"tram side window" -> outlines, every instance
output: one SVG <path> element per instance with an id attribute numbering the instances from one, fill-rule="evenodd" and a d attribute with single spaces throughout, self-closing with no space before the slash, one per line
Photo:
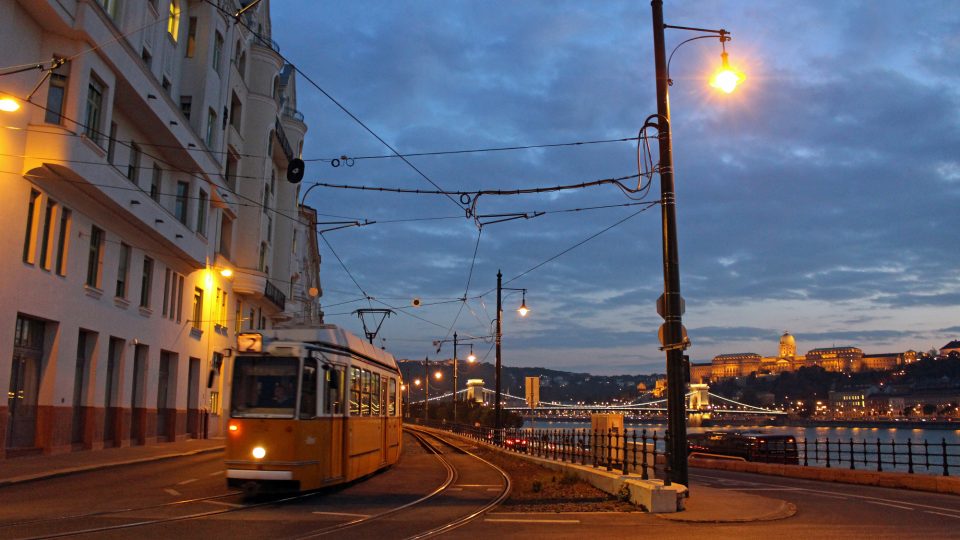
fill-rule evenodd
<path id="1" fill-rule="evenodd" d="M 397 387 L 396 383 L 396 379 L 390 378 L 389 381 L 388 400 L 387 398 L 388 408 L 388 415 L 392 417 L 397 415 L 396 403 L 397 399 L 396 393 Z"/>
<path id="2" fill-rule="evenodd" d="M 351 415 L 360 415 L 361 391 L 361 370 L 358 368 L 350 368 L 351 376 L 350 401 L 350 409 L 349 411 Z"/>
<path id="3" fill-rule="evenodd" d="M 317 417 L 317 361 L 314 359 L 304 359 L 303 369 L 301 377 L 301 392 L 299 417 L 302 419 L 309 419 Z"/>
<path id="4" fill-rule="evenodd" d="M 370 406 L 371 390 L 370 386 L 371 382 L 371 373 L 366 370 L 362 370 L 362 385 L 361 408 L 361 416 L 370 416 L 371 407 Z"/>
<path id="5" fill-rule="evenodd" d="M 325 408 L 326 414 L 333 415 L 338 415 L 343 414 L 343 375 L 344 371 L 340 368 L 331 368 L 325 370 Z"/>
<path id="6" fill-rule="evenodd" d="M 380 379 L 380 375 L 376 373 L 371 373 L 371 416 L 380 416 L 381 412 L 381 402 Z"/>

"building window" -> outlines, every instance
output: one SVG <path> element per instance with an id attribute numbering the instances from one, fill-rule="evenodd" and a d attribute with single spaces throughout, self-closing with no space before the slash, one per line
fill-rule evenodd
<path id="1" fill-rule="evenodd" d="M 111 18 L 116 19 L 118 11 L 118 6 L 119 0 L 97 0 L 103 7 L 106 12 Z"/>
<path id="2" fill-rule="evenodd" d="M 172 97 L 172 84 L 168 77 L 165 74 L 162 78 L 162 87 L 166 93 Z"/>
<path id="3" fill-rule="evenodd" d="M 219 320 L 219 325 L 225 329 L 227 325 L 227 291 L 223 291 L 222 295 L 220 299 Z"/>
<path id="4" fill-rule="evenodd" d="M 153 262 L 152 258 L 144 256 L 141 282 L 140 301 L 139 306 L 142 308 L 150 308 L 150 298 L 152 286 Z"/>
<path id="5" fill-rule="evenodd" d="M 169 8 L 168 27 L 168 34 L 175 43 L 178 39 L 180 16 L 180 7 L 179 0 L 171 0 Z"/>
<path id="6" fill-rule="evenodd" d="M 264 191 L 262 209 L 263 213 L 266 214 L 268 213 L 269 203 L 270 191 L 270 187 L 268 183 L 264 187 Z"/>
<path id="7" fill-rule="evenodd" d="M 127 288 L 131 250 L 130 246 L 124 243 L 121 243 L 120 248 L 120 252 L 118 264 L 118 270 L 116 286 L 116 292 L 115 296 L 119 298 L 126 298 L 127 292 Z"/>
<path id="8" fill-rule="evenodd" d="M 32 265 L 35 261 L 36 241 L 35 233 L 37 227 L 40 193 L 35 190 L 31 190 L 28 206 L 26 229 L 23 250 L 23 261 Z"/>
<path id="9" fill-rule="evenodd" d="M 53 238 L 57 203 L 48 198 L 44 218 L 43 228 L 41 232 L 41 243 L 39 257 L 39 263 L 40 267 L 46 270 L 50 270 L 50 266 L 52 259 Z"/>
<path id="10" fill-rule="evenodd" d="M 219 32 L 215 32 L 215 36 L 212 60 L 212 66 L 215 72 L 219 75 L 222 71 L 220 66 L 224 41 L 223 36 Z"/>
<path id="11" fill-rule="evenodd" d="M 95 226 L 92 226 L 90 237 L 90 242 L 88 256 L 88 263 L 86 281 L 87 286 L 95 288 L 100 288 L 101 273 L 103 260 L 103 249 L 104 231 Z"/>
<path id="12" fill-rule="evenodd" d="M 148 68 L 148 69 L 152 67 L 152 55 L 150 51 L 145 47 L 142 50 L 141 57 L 144 62 Z"/>
<path id="13" fill-rule="evenodd" d="M 260 248 L 258 266 L 258 270 L 262 272 L 264 271 L 265 267 L 266 258 L 267 246 L 266 242 L 262 242 Z"/>
<path id="14" fill-rule="evenodd" d="M 193 299 L 192 320 L 190 321 L 194 329 L 201 329 L 202 319 L 203 298 L 204 290 L 196 286 L 195 288 Z"/>
<path id="15" fill-rule="evenodd" d="M 174 214 L 177 220 L 184 224 L 187 224 L 187 199 L 189 187 L 189 184 L 185 182 L 177 182 L 177 186 L 175 204 Z"/>
<path id="16" fill-rule="evenodd" d="M 131 141 L 130 148 L 130 154 L 127 174 L 127 178 L 136 184 L 138 184 L 139 171 L 140 167 L 141 157 L 142 154 L 139 146 L 135 143 Z"/>
<path id="17" fill-rule="evenodd" d="M 271 169 L 270 190 L 271 195 L 275 192 L 276 178 L 276 170 L 272 168 Z"/>
<path id="18" fill-rule="evenodd" d="M 227 258 L 230 258 L 231 247 L 232 243 L 232 232 L 233 222 L 226 214 L 222 212 L 221 217 L 220 236 L 218 246 L 218 252 Z"/>
<path id="19" fill-rule="evenodd" d="M 67 84 L 68 63 L 65 63 L 51 72 L 47 98 L 45 117 L 45 122 L 53 124 L 60 124 L 62 121 L 62 114 L 65 101 L 65 95 Z"/>
<path id="20" fill-rule="evenodd" d="M 190 58 L 194 57 L 196 48 L 197 19 L 197 17 L 190 17 L 188 23 L 188 29 L 187 44 L 185 54 L 186 57 Z"/>
<path id="21" fill-rule="evenodd" d="M 211 148 L 213 147 L 215 128 L 217 120 L 217 116 L 215 111 L 211 108 L 212 109 L 208 109 L 208 116 L 206 129 L 205 136 L 205 142 L 208 147 Z"/>
<path id="22" fill-rule="evenodd" d="M 107 155 L 107 159 L 110 164 L 114 164 L 117 130 L 117 122 L 111 122 L 110 131 L 108 140 Z"/>
<path id="23" fill-rule="evenodd" d="M 200 234 L 205 237 L 206 235 L 208 204 L 208 194 L 201 188 L 198 193 L 198 201 L 197 224 L 196 230 Z"/>
<path id="24" fill-rule="evenodd" d="M 189 121 L 190 119 L 192 104 L 192 96 L 187 95 L 180 97 L 180 103 L 181 111 L 185 118 Z"/>
<path id="25" fill-rule="evenodd" d="M 150 188 L 150 197 L 157 202 L 159 202 L 160 195 L 162 184 L 162 170 L 156 162 L 153 165 L 153 167 Z"/>
<path id="26" fill-rule="evenodd" d="M 184 283 L 184 276 L 168 268 L 165 272 L 162 315 L 172 321 L 181 322 L 181 317 Z"/>
<path id="27" fill-rule="evenodd" d="M 273 220 L 271 216 L 267 216 L 267 242 L 272 243 L 273 224 Z"/>
<path id="28" fill-rule="evenodd" d="M 65 276 L 66 270 L 66 261 L 68 245 L 68 240 L 70 237 L 71 211 L 67 209 L 62 209 L 60 217 L 60 223 L 58 240 L 57 245 L 56 270 L 58 275 Z"/>
<path id="29" fill-rule="evenodd" d="M 242 329 L 242 324 L 243 316 L 242 318 L 243 310 L 242 302 L 239 298 L 236 301 L 234 316 L 235 316 L 234 325 L 234 332 L 239 333 Z"/>
<path id="30" fill-rule="evenodd" d="M 86 103 L 85 128 L 85 135 L 96 144 L 101 145 L 101 123 L 102 119 L 104 95 L 106 88 L 104 84 L 98 80 L 91 74 Z"/>

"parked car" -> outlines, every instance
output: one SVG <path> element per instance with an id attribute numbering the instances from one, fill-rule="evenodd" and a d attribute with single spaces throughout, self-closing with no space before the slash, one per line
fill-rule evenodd
<path id="1" fill-rule="evenodd" d="M 702 457 L 723 456 L 738 458 L 748 461 L 758 462 L 792 464 L 799 464 L 799 456 L 795 437 L 788 435 L 777 435 L 754 432 L 735 432 L 710 431 L 687 435 L 688 443 L 688 455 L 698 455 Z"/>

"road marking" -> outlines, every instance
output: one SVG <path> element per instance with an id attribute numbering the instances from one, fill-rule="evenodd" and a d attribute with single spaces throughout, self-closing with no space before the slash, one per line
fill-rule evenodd
<path id="1" fill-rule="evenodd" d="M 210 474 L 207 476 L 218 476 L 226 473 L 225 472 L 221 470 Z"/>
<path id="2" fill-rule="evenodd" d="M 722 488 L 715 488 L 720 490 L 743 491 L 800 491 L 804 488 L 784 487 L 720 487 Z"/>
<path id="3" fill-rule="evenodd" d="M 914 510 L 914 508 L 906 506 L 876 501 L 870 500 L 864 500 L 866 503 L 878 505 L 898 508 L 906 510 Z"/>
<path id="4" fill-rule="evenodd" d="M 828 494 L 826 493 L 808 490 L 803 490 L 808 492 L 811 496 L 812 495 L 826 498 L 844 500 L 848 500 L 849 498 L 845 496 Z"/>
<path id="5" fill-rule="evenodd" d="M 461 487 L 459 488 L 468 487 L 482 487 L 486 488 L 493 487 L 501 488 L 502 486 L 498 484 L 455 484 L 456 487 Z"/>
<path id="6" fill-rule="evenodd" d="M 497 487 L 493 488 L 487 488 L 486 491 L 491 492 L 497 492 L 502 490 L 504 488 L 500 487 Z"/>
<path id="7" fill-rule="evenodd" d="M 179 486 L 182 485 L 186 485 L 197 481 L 197 479 L 193 478 L 194 479 L 190 479 L 180 482 L 177 484 L 175 484 Z"/>
<path id="8" fill-rule="evenodd" d="M 229 507 L 238 508 L 244 507 L 246 505 L 240 504 L 232 503 L 221 501 L 207 500 L 206 503 L 225 506 Z"/>
<path id="9" fill-rule="evenodd" d="M 580 524 L 581 520 L 543 519 L 529 519 L 507 518 L 485 518 L 484 521 L 487 522 L 519 523 L 538 523 L 569 524 Z"/>
<path id="10" fill-rule="evenodd" d="M 943 513 L 939 512 L 927 511 L 924 512 L 926 513 L 949 517 L 960 519 L 960 515 Z"/>
<path id="11" fill-rule="evenodd" d="M 338 512 L 333 512 L 313 511 L 312 514 L 318 515 L 341 516 L 363 518 L 369 518 L 371 515 L 363 514 L 348 513 Z"/>
<path id="12" fill-rule="evenodd" d="M 452 488 L 448 488 L 447 491 L 463 491 L 463 488 L 457 487 L 450 487 Z"/>
<path id="13" fill-rule="evenodd" d="M 170 495 L 175 496 L 181 496 L 181 493 L 180 493 L 174 489 L 170 488 L 165 488 L 164 491 Z"/>

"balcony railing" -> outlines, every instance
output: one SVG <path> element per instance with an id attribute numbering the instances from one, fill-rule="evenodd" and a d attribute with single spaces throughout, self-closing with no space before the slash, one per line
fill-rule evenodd
<path id="1" fill-rule="evenodd" d="M 268 280 L 267 279 L 265 286 L 264 297 L 270 301 L 282 311 L 285 309 L 285 300 L 286 302 L 285 294 Z"/>
<path id="2" fill-rule="evenodd" d="M 279 46 L 275 40 L 268 38 L 259 34 L 254 34 L 255 42 L 260 45 L 270 48 L 279 54 L 280 50 Z"/>
<path id="3" fill-rule="evenodd" d="M 290 117 L 301 122 L 304 122 L 304 115 L 299 111 L 295 109 L 288 107 L 284 107 L 282 113 L 285 116 Z"/>

